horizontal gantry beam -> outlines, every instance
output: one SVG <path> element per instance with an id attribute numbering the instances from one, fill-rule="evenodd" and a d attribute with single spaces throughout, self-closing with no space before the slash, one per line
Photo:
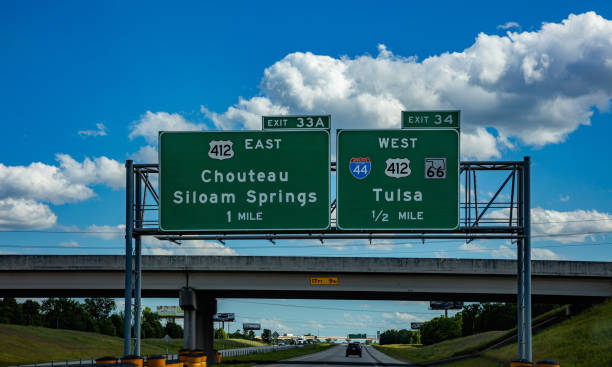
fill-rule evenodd
<path id="1" fill-rule="evenodd" d="M 237 256 L 143 256 L 143 278 L 142 293 L 144 297 L 177 297 L 179 288 L 188 286 L 218 298 L 308 298 L 331 299 L 413 300 L 516 301 L 516 262 L 509 260 L 394 258 L 265 257 Z M 0 292 L 1 296 L 34 297 L 64 296 L 77 297 L 109 296 L 120 297 L 124 295 L 124 256 L 30 256 L 0 255 Z M 532 281 L 533 297 L 535 302 L 551 302 L 574 301 L 578 298 L 604 298 L 612 296 L 612 263 L 602 262 L 534 261 Z M 311 277 L 324 277 L 337 278 L 337 285 L 311 285 Z"/>

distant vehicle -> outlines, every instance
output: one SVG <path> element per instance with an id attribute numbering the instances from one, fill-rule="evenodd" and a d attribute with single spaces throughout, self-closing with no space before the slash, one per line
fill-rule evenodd
<path id="1" fill-rule="evenodd" d="M 360 343 L 358 342 L 352 342 L 347 345 L 346 352 L 346 357 L 349 357 L 349 355 L 358 355 L 361 359 L 362 355 L 362 348 Z"/>
<path id="2" fill-rule="evenodd" d="M 278 344 L 279 346 L 283 346 L 287 344 L 284 342 L 279 342 Z"/>

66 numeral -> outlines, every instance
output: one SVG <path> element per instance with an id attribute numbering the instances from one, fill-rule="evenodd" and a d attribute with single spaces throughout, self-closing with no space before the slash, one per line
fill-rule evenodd
<path id="1" fill-rule="evenodd" d="M 437 177 L 441 178 L 444 177 L 445 173 L 442 167 L 438 167 L 436 168 L 432 166 L 431 166 L 427 169 L 426 173 L 427 177 L 432 178 Z"/>

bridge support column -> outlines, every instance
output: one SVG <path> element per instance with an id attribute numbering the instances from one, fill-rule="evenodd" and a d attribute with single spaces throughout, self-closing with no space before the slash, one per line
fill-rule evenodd
<path id="1" fill-rule="evenodd" d="M 196 295 L 195 291 L 191 288 L 185 287 L 180 290 L 179 297 L 179 304 L 184 312 L 184 340 L 183 349 L 196 349 L 196 331 L 197 327 L 196 320 L 196 312 L 197 308 Z"/>
<path id="2" fill-rule="evenodd" d="M 184 340 L 183 349 L 196 349 L 196 310 L 184 310 Z"/>
<path id="3" fill-rule="evenodd" d="M 198 307 L 196 311 L 196 348 L 203 350 L 207 357 L 207 365 L 216 364 L 216 355 L 213 351 L 214 335 L 214 329 L 213 316 L 217 311 L 217 299 L 204 294 L 198 293 L 197 300 Z"/>

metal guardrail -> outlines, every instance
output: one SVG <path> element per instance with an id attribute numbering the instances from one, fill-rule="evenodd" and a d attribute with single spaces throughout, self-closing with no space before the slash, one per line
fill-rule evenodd
<path id="1" fill-rule="evenodd" d="M 265 353 L 300 347 L 303 345 L 287 345 L 283 346 L 273 345 L 271 346 L 252 347 L 218 350 L 222 357 L 229 357 L 249 355 L 252 354 Z M 91 359 L 66 361 L 54 361 L 43 363 L 27 364 L 23 365 L 9 366 L 12 367 L 52 367 L 85 366 L 95 365 L 95 359 L 92 357 Z M 178 359 L 178 354 L 169 354 L 165 355 L 167 360 Z"/>
<path id="2" fill-rule="evenodd" d="M 287 345 L 283 346 L 273 345 L 272 346 L 254 347 L 231 349 L 220 350 L 219 353 L 224 357 L 230 357 L 246 355 L 253 354 L 273 352 L 275 351 L 300 347 L 300 345 Z"/>

